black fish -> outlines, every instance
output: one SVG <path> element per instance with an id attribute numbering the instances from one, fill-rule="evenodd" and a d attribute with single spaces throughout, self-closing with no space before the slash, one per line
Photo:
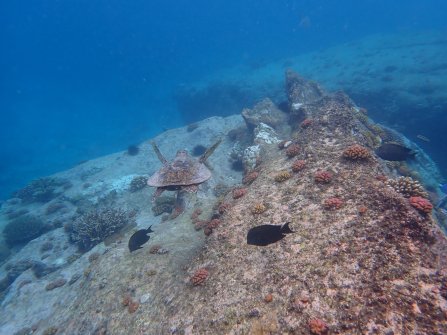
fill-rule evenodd
<path id="1" fill-rule="evenodd" d="M 259 246 L 265 246 L 277 242 L 283 238 L 289 233 L 295 233 L 289 229 L 289 225 L 290 221 L 282 225 L 263 225 L 252 228 L 248 231 L 247 238 L 247 244 Z"/>
<path id="2" fill-rule="evenodd" d="M 415 152 L 408 148 L 399 144 L 395 143 L 384 143 L 380 147 L 376 149 L 375 153 L 381 158 L 385 160 L 392 161 L 404 161 L 415 156 Z"/>
<path id="3" fill-rule="evenodd" d="M 141 229 L 135 232 L 130 238 L 128 243 L 128 247 L 131 253 L 132 252 L 142 248 L 142 245 L 146 243 L 150 238 L 151 237 L 147 235 L 152 232 L 153 232 L 151 229 L 152 225 L 147 229 Z"/>

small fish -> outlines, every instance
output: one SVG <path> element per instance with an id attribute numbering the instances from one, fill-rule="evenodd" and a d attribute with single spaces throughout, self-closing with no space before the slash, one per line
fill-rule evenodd
<path id="1" fill-rule="evenodd" d="M 247 236 L 247 244 L 259 246 L 266 246 L 273 243 L 277 242 L 287 235 L 285 234 L 294 233 L 289 227 L 289 222 L 282 225 L 263 225 L 252 228 L 248 231 Z"/>
<path id="2" fill-rule="evenodd" d="M 397 143 L 393 143 L 383 143 L 380 147 L 376 149 L 375 153 L 381 158 L 385 160 L 392 161 L 404 161 L 408 159 L 414 157 L 415 153 L 410 149 Z"/>
<path id="3" fill-rule="evenodd" d="M 418 134 L 416 137 L 423 141 L 428 142 L 430 142 L 430 139 L 425 136 Z"/>
<path id="4" fill-rule="evenodd" d="M 147 235 L 152 232 L 153 232 L 151 229 L 152 225 L 147 229 L 141 229 L 135 232 L 130 238 L 128 244 L 129 251 L 132 252 L 136 250 L 141 249 L 143 244 L 145 244 L 150 238 L 151 237 Z"/>

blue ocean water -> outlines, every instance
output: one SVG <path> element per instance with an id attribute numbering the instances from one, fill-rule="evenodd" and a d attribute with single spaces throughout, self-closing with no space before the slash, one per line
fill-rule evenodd
<path id="1" fill-rule="evenodd" d="M 406 33 L 435 30 L 445 34 L 447 3 L 441 0 L 418 1 L 414 0 L 398 1 L 371 0 L 357 1 L 282 1 L 268 0 L 246 1 L 124 1 L 17 1 L 5 0 L 0 3 L 0 111 L 1 115 L 0 130 L 0 199 L 7 199 L 12 191 L 24 186 L 32 179 L 66 169 L 81 161 L 125 149 L 166 129 L 183 125 L 185 120 L 174 98 L 176 91 L 216 71 L 241 64 L 250 64 L 254 67 L 279 59 L 324 49 L 375 34 Z M 447 120 L 425 122 L 424 132 L 431 140 L 429 149 L 446 170 L 447 162 L 442 147 Z M 411 134 L 417 137 L 418 129 Z M 380 112 L 374 114 L 380 119 Z"/>

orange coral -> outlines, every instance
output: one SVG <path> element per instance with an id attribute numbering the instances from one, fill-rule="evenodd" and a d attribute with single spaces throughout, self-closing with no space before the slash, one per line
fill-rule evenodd
<path id="1" fill-rule="evenodd" d="M 275 175 L 274 180 L 277 182 L 283 182 L 291 178 L 291 174 L 288 171 L 284 170 L 279 172 Z"/>
<path id="2" fill-rule="evenodd" d="M 223 214 L 228 211 L 229 207 L 230 209 L 230 204 L 226 203 L 220 203 L 217 210 L 218 210 L 219 214 Z"/>
<path id="3" fill-rule="evenodd" d="M 328 330 L 328 327 L 326 323 L 320 319 L 315 318 L 310 320 L 309 319 L 308 325 L 311 333 L 315 335 L 322 335 L 327 334 Z"/>
<path id="4" fill-rule="evenodd" d="M 334 210 L 342 208 L 343 202 L 340 198 L 334 197 L 324 200 L 323 207 L 328 210 Z"/>
<path id="5" fill-rule="evenodd" d="M 247 189 L 245 188 L 235 188 L 235 190 L 234 188 L 232 192 L 233 198 L 234 199 L 238 199 L 245 195 L 247 193 Z"/>
<path id="6" fill-rule="evenodd" d="M 296 173 L 304 169 L 306 165 L 306 162 L 303 160 L 296 160 L 292 165 L 292 171 Z"/>
<path id="7" fill-rule="evenodd" d="M 365 160 L 369 159 L 371 155 L 368 149 L 360 145 L 356 144 L 351 146 L 350 146 L 344 150 L 343 155 L 344 158 L 351 160 Z"/>
<path id="8" fill-rule="evenodd" d="M 286 154 L 289 158 L 294 157 L 300 152 L 300 148 L 299 145 L 295 144 L 292 144 L 288 146 L 286 150 Z"/>
<path id="9" fill-rule="evenodd" d="M 418 196 L 414 196 L 409 198 L 410 204 L 419 211 L 424 213 L 427 214 L 431 212 L 433 208 L 433 206 L 430 202 L 430 201 L 422 197 Z"/>
<path id="10" fill-rule="evenodd" d="M 333 174 L 327 171 L 317 171 L 315 174 L 314 178 L 316 182 L 321 183 L 328 183 L 332 180 Z"/>
<path id="11" fill-rule="evenodd" d="M 197 270 L 191 278 L 190 280 L 193 285 L 195 286 L 202 285 L 208 277 L 209 276 L 209 272 L 205 268 L 201 268 Z"/>

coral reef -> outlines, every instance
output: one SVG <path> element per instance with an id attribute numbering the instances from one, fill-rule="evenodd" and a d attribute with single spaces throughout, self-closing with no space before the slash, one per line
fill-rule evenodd
<path id="1" fill-rule="evenodd" d="M 392 188 L 397 192 L 401 194 L 407 198 L 414 196 L 418 196 L 426 198 L 429 197 L 427 193 L 419 182 L 415 180 L 410 177 L 400 177 L 396 179 L 391 179 L 386 182 L 387 185 Z"/>
<path id="2" fill-rule="evenodd" d="M 336 197 L 332 197 L 324 200 L 323 207 L 328 210 L 335 210 L 339 209 L 343 206 L 343 202 L 340 198 Z"/>
<path id="3" fill-rule="evenodd" d="M 134 218 L 136 213 L 133 211 L 125 211 L 121 209 L 106 208 L 104 209 L 93 210 L 81 216 L 74 221 L 70 237 L 72 241 L 78 244 L 81 250 L 88 250 L 95 245 L 103 241 L 104 239 L 117 232 L 126 226 L 135 224 L 135 220 Z"/>
<path id="4" fill-rule="evenodd" d="M 302 170 L 306 167 L 306 161 L 304 160 L 297 160 L 295 161 L 294 161 L 291 167 L 292 171 L 296 173 Z"/>
<path id="5" fill-rule="evenodd" d="M 31 215 L 24 215 L 13 220 L 8 223 L 4 228 L 3 233 L 6 243 L 11 246 L 28 242 L 33 239 L 38 237 L 48 229 L 48 227 L 41 219 Z"/>
<path id="6" fill-rule="evenodd" d="M 320 183 L 330 183 L 333 177 L 332 173 L 328 171 L 317 171 L 314 176 L 314 178 L 315 182 Z"/>
<path id="7" fill-rule="evenodd" d="M 422 197 L 418 196 L 413 196 L 409 198 L 409 200 L 410 204 L 419 211 L 423 213 L 428 214 L 432 212 L 433 206 L 430 202 L 430 201 Z"/>
<path id="8" fill-rule="evenodd" d="M 16 197 L 21 199 L 24 203 L 28 203 L 39 202 L 46 203 L 60 195 L 63 191 L 65 189 L 70 185 L 69 181 L 58 178 L 46 177 L 35 180 L 28 185 L 22 189 L 17 191 L 13 195 Z"/>
<path id="9" fill-rule="evenodd" d="M 280 183 L 285 181 L 291 178 L 291 176 L 292 176 L 290 172 L 286 170 L 283 170 L 279 172 L 274 176 L 275 183 L 276 182 Z"/>
<path id="10" fill-rule="evenodd" d="M 209 275 L 209 274 L 208 270 L 204 268 L 201 268 L 197 270 L 190 279 L 191 282 L 193 286 L 196 286 L 201 285 L 205 282 Z"/>
<path id="11" fill-rule="evenodd" d="M 148 178 L 144 176 L 137 176 L 132 179 L 130 184 L 129 191 L 133 193 L 143 189 L 147 186 L 147 182 Z"/>
<path id="12" fill-rule="evenodd" d="M 355 161 L 361 160 L 365 160 L 370 159 L 371 155 L 368 149 L 360 145 L 356 144 L 346 148 L 343 153 L 343 157 L 350 160 L 357 160 Z"/>
<path id="13" fill-rule="evenodd" d="M 245 195 L 247 193 L 247 189 L 245 188 L 235 188 L 234 190 L 233 188 L 232 195 L 233 199 L 238 199 Z"/>
<path id="14" fill-rule="evenodd" d="M 297 144 L 293 143 L 288 146 L 287 147 L 285 152 L 287 156 L 287 157 L 292 158 L 298 155 L 300 151 L 300 146 Z"/>

